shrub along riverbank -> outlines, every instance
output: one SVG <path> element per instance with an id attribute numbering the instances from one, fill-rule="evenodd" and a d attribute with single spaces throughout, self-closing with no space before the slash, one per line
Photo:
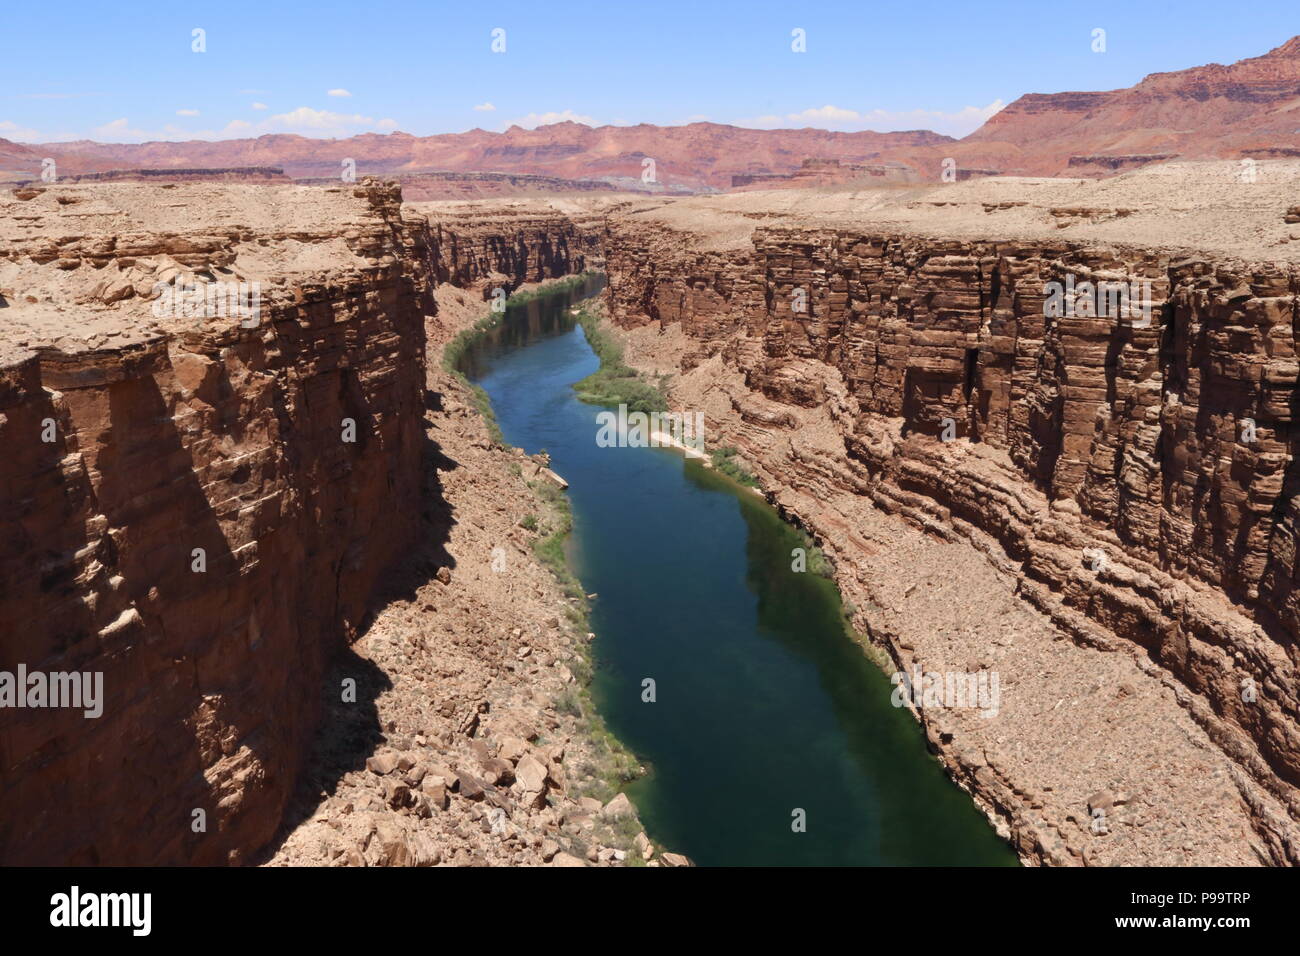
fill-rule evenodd
<path id="1" fill-rule="evenodd" d="M 569 564 L 566 547 L 572 531 L 572 513 L 567 495 L 548 480 L 541 479 L 528 482 L 538 501 L 538 511 L 521 519 L 520 525 L 533 536 L 531 546 L 536 559 L 556 577 L 565 595 L 563 627 L 569 632 L 576 655 L 569 663 L 575 680 L 554 702 L 555 709 L 579 719 L 579 730 L 588 743 L 588 752 L 570 784 L 575 795 L 608 802 L 628 783 L 646 772 L 634 755 L 609 731 L 590 694 L 593 666 L 590 639 L 590 600 Z M 506 445 L 487 391 L 470 381 L 461 368 L 465 355 L 484 343 L 507 317 L 505 311 L 491 313 L 454 337 L 443 350 L 442 363 L 445 370 L 460 380 L 470 393 L 495 442 Z M 642 831 L 639 818 L 635 815 L 607 821 L 597 817 L 590 840 L 626 851 L 626 866 L 643 866 L 645 861 L 635 838 Z M 583 273 L 511 296 L 507 302 L 511 310 L 532 300 L 577 290 L 598 273 Z"/>
<path id="2" fill-rule="evenodd" d="M 481 343 L 484 338 L 501 325 L 505 317 L 505 311 L 491 312 L 479 320 L 470 328 L 461 331 L 443 348 L 442 363 L 444 369 L 461 381 L 470 392 L 475 406 L 485 421 L 492 439 L 497 445 L 505 445 L 504 439 L 486 392 L 479 386 L 469 381 L 460 366 L 464 356 L 472 347 Z M 540 297 L 569 291 L 579 287 L 600 273 L 590 271 L 545 284 L 537 288 L 514 293 L 507 300 L 507 306 L 520 306 Z"/>
<path id="3" fill-rule="evenodd" d="M 626 405 L 628 410 L 648 413 L 668 411 L 668 404 L 665 392 L 667 374 L 653 382 L 624 363 L 622 346 L 602 325 L 604 317 L 602 304 L 597 301 L 580 305 L 577 317 L 589 344 L 601 363 L 597 371 L 574 385 L 578 398 L 587 403 L 611 406 Z"/>

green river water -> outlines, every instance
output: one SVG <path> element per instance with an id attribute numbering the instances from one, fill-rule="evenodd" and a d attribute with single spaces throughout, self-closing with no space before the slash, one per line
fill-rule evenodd
<path id="1" fill-rule="evenodd" d="M 557 472 L 569 481 L 575 526 L 570 558 L 587 591 L 599 593 L 592 609 L 595 701 L 608 726 L 652 771 L 627 788 L 652 838 L 702 865 L 1017 865 L 1015 855 L 926 749 L 923 735 L 911 714 L 890 704 L 893 686 L 845 629 L 838 590 L 824 577 L 792 571 L 792 551 L 805 543 L 761 498 L 669 449 L 597 447 L 597 407 L 577 401 L 572 386 L 600 364 L 567 311 L 571 303 L 601 287 L 596 278 L 584 286 L 508 307 L 503 324 L 464 356 L 460 367 L 488 393 L 506 441 L 532 452 L 546 449 Z M 654 680 L 655 702 L 643 702 L 644 679 Z M 807 827 L 796 833 L 798 810 Z"/>

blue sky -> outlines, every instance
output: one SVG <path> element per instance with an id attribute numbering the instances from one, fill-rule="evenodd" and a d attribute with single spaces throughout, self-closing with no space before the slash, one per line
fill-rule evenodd
<path id="1" fill-rule="evenodd" d="M 962 136 L 1021 93 L 1106 89 L 1131 85 L 1147 73 L 1259 55 L 1300 32 L 1300 7 L 1292 2 L 1044 2 L 861 0 L 834 2 L 615 0 L 608 2 L 259 2 L 73 2 L 8 4 L 0 76 L 0 137 L 27 142 L 86 138 L 119 142 L 245 137 L 284 131 L 324 137 L 397 129 L 417 135 L 535 125 L 568 117 L 594 125 L 637 123 L 677 124 L 701 119 L 747 126 L 880 130 L 926 128 Z M 1106 52 L 1091 51 L 1093 28 L 1106 29 Z M 806 53 L 792 53 L 792 29 L 806 31 Z M 206 31 L 206 53 L 191 51 L 194 28 Z M 505 29 L 505 53 L 491 52 L 493 29 Z"/>

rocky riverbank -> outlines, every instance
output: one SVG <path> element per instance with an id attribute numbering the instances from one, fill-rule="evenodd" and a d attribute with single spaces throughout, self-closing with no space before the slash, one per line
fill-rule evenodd
<path id="1" fill-rule="evenodd" d="M 850 196 L 693 200 L 608 217 L 605 240 L 611 315 L 623 331 L 626 360 L 653 376 L 669 374 L 674 409 L 705 414 L 709 447 L 734 446 L 774 503 L 814 534 L 831 560 L 858 627 L 890 655 L 889 669 L 945 674 L 999 673 L 1003 700 L 997 716 L 937 706 L 919 712 L 936 753 L 1029 863 L 1101 865 L 1293 864 L 1300 860 L 1296 701 L 1293 454 L 1295 256 L 1286 239 L 1287 190 L 1278 183 L 1242 204 L 1223 169 L 1171 168 L 1095 187 L 1145 200 L 1142 215 L 1061 224 L 1046 186 L 1005 222 L 988 200 L 1029 186 L 1012 181 L 958 186 L 909 202 L 882 193 L 864 221 L 852 223 Z M 1076 273 L 1084 277 L 1137 276 L 1150 285 L 1151 322 L 1087 314 L 1052 320 L 1043 302 L 1051 280 Z M 1154 202 L 1178 188 L 1198 214 L 1162 215 Z M 1256 226 L 1268 230 L 1248 246 L 1236 240 Z M 1189 225 L 1207 221 L 1215 232 L 1194 236 Z"/>
<path id="2" fill-rule="evenodd" d="M 538 472 L 545 462 L 494 442 L 466 387 L 437 360 L 443 346 L 487 311 L 480 290 L 439 289 L 437 316 L 425 325 L 429 343 L 425 513 L 419 515 L 419 543 L 388 581 L 372 621 L 326 679 L 327 715 L 284 834 L 268 860 L 269 865 L 685 865 L 684 857 L 658 851 L 642 831 L 632 804 L 614 789 L 621 778 L 638 772 L 632 760 L 604 731 L 581 687 L 589 675 L 582 601 L 536 558 L 533 545 L 567 520 Z M 342 702 L 337 690 L 347 678 L 356 678 L 361 700 Z"/>

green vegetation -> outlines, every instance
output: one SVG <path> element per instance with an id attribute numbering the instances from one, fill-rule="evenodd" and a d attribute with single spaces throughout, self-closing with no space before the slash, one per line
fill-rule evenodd
<path id="1" fill-rule="evenodd" d="M 557 711 L 578 718 L 580 731 L 591 745 L 592 759 L 580 769 L 593 779 L 576 785 L 578 796 L 591 796 L 606 802 L 620 790 L 622 785 L 641 774 L 639 762 L 608 729 L 595 707 L 590 692 L 593 667 L 586 635 L 589 631 L 589 605 L 581 583 L 569 567 L 564 545 L 572 529 L 572 514 L 568 496 L 547 481 L 535 481 L 529 485 L 550 513 L 545 517 L 542 536 L 533 542 L 533 549 L 540 562 L 555 575 L 568 601 L 566 613 L 577 655 L 569 664 L 575 678 L 573 686 L 567 688 L 555 704 Z"/>
<path id="2" fill-rule="evenodd" d="M 887 650 L 871 638 L 869 631 L 861 631 L 854 625 L 854 619 L 858 613 L 858 609 L 854 603 L 840 595 L 842 622 L 845 633 L 861 648 L 867 658 L 886 674 L 891 674 L 897 670 L 897 666 Z M 869 607 L 869 613 L 880 613 L 883 609 L 873 603 Z"/>
<path id="3" fill-rule="evenodd" d="M 807 533 L 799 528 L 807 558 L 807 571 L 829 580 L 833 580 L 833 568 L 830 561 Z"/>
<path id="4" fill-rule="evenodd" d="M 612 335 L 601 326 L 601 318 L 597 312 L 583 307 L 577 316 L 589 344 L 600 361 L 600 369 L 574 385 L 578 398 L 584 402 L 609 406 L 626 405 L 629 411 L 650 413 L 668 411 L 668 406 L 665 391 L 667 376 L 662 376 L 657 383 L 650 383 L 636 371 L 624 363 L 622 347 Z"/>
<path id="5" fill-rule="evenodd" d="M 467 351 L 500 325 L 505 316 L 504 311 L 489 314 L 476 322 L 470 329 L 462 330 L 443 349 L 442 364 L 445 371 L 459 379 L 470 393 L 475 406 L 484 419 L 493 442 L 499 445 L 505 445 L 503 436 L 486 392 L 480 387 L 471 383 L 460 369 L 460 364 Z M 598 273 L 589 271 L 551 283 L 536 289 L 514 293 L 508 298 L 508 305 L 521 305 L 540 297 L 577 288 Z"/>
<path id="6" fill-rule="evenodd" d="M 569 566 L 565 546 L 573 525 L 571 506 L 566 494 L 546 480 L 528 483 L 544 507 L 543 515 L 525 515 L 520 525 L 540 535 L 531 543 L 535 555 L 555 576 L 566 598 L 564 613 L 577 655 L 568 662 L 575 681 L 555 703 L 557 711 L 577 718 L 579 732 L 589 744 L 590 756 L 578 769 L 592 779 L 574 783 L 576 794 L 608 801 L 627 783 L 644 772 L 634 755 L 610 732 L 595 707 L 590 690 L 593 668 L 587 635 L 590 631 L 589 606 L 583 586 Z M 601 401 L 626 402 L 630 410 L 659 411 L 668 409 L 662 388 L 648 384 L 622 363 L 621 349 L 609 335 L 598 328 L 600 318 L 583 308 L 579 320 L 602 363 L 602 370 L 587 380 Z M 443 348 L 442 367 L 467 387 L 495 442 L 505 443 L 486 391 L 470 382 L 459 367 L 466 352 L 502 322 L 505 312 L 486 315 L 471 328 L 461 332 Z M 511 296 L 508 303 L 513 306 L 580 286 L 596 273 L 585 273 Z M 628 850 L 627 865 L 645 865 L 631 843 L 636 833 L 610 833 L 606 844 Z M 512 471 L 521 474 L 518 464 L 512 463 Z M 630 823 L 620 829 L 635 829 Z"/>
<path id="7" fill-rule="evenodd" d="M 465 382 L 471 393 L 474 405 L 481 415 L 487 427 L 492 442 L 497 445 L 505 446 L 505 440 L 489 398 L 486 392 L 480 386 Z"/>
<path id="8" fill-rule="evenodd" d="M 469 329 L 461 330 L 444 348 L 442 360 L 443 368 L 464 381 L 468 381 L 459 368 L 460 363 L 466 352 L 489 332 L 496 328 L 504 318 L 504 313 L 492 313 L 478 321 Z"/>
<path id="9" fill-rule="evenodd" d="M 493 442 L 498 445 L 504 445 L 504 437 L 487 393 L 479 386 L 469 381 L 459 367 L 459 363 L 468 349 L 497 325 L 501 318 L 501 314 L 494 314 L 481 319 L 470 329 L 461 331 L 444 348 L 442 362 L 445 371 L 459 379 L 469 393 L 476 409 L 483 418 Z"/>
<path id="10" fill-rule="evenodd" d="M 759 480 L 743 466 L 739 457 L 738 450 L 732 446 L 725 446 L 714 449 L 709 453 L 715 470 L 719 473 L 746 487 L 759 488 Z"/>
<path id="11" fill-rule="evenodd" d="M 598 270 L 587 270 L 582 273 L 566 277 L 562 279 L 550 282 L 534 289 L 513 293 L 508 300 L 509 305 L 521 305 L 542 297 L 573 290 L 600 274 Z"/>
<path id="12" fill-rule="evenodd" d="M 545 480 L 529 482 L 530 487 L 550 512 L 542 536 L 532 542 L 533 551 L 538 558 L 557 578 L 566 597 L 577 604 L 581 612 L 581 620 L 585 622 L 587 607 L 585 593 L 580 582 L 569 568 L 565 547 L 565 543 L 572 529 L 572 512 L 568 498 L 559 488 Z"/>

